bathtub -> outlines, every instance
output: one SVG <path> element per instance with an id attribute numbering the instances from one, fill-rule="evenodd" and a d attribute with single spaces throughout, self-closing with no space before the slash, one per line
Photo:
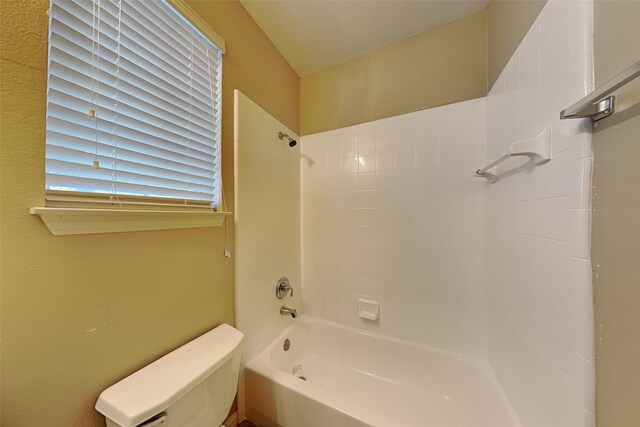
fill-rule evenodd
<path id="1" fill-rule="evenodd" d="M 346 327 L 318 319 L 302 317 L 298 319 L 266 348 L 245 366 L 245 404 L 248 418 L 262 426 L 307 427 L 359 427 L 364 426 L 401 427 L 517 427 L 521 425 L 488 364 L 480 360 L 470 359 L 430 347 Z M 285 340 L 289 340 L 288 352 L 283 349 Z"/>

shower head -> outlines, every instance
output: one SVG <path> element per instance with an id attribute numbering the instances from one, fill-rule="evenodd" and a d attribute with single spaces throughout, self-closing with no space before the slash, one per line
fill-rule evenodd
<path id="1" fill-rule="evenodd" d="M 296 146 L 297 142 L 295 139 L 293 139 L 287 134 L 280 132 L 278 132 L 278 137 L 280 140 L 284 140 L 284 139 L 288 140 L 289 147 L 293 147 Z"/>

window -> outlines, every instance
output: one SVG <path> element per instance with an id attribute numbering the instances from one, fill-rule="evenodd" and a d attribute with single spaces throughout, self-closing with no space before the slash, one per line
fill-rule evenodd
<path id="1" fill-rule="evenodd" d="M 221 195 L 220 150 L 221 68 L 223 51 L 164 0 L 51 0 L 50 20 L 46 131 L 46 197 L 48 206 L 103 207 L 163 207 L 174 209 L 181 207 L 211 209 L 218 205 Z"/>

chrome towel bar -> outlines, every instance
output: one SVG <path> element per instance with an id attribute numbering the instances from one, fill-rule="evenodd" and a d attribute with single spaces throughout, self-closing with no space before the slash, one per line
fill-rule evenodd
<path id="1" fill-rule="evenodd" d="M 489 171 L 504 161 L 512 157 L 521 156 L 529 157 L 535 164 L 541 164 L 550 160 L 551 154 L 551 133 L 548 127 L 537 136 L 531 139 L 512 143 L 507 150 L 508 152 L 496 160 L 481 169 L 476 170 L 475 176 L 487 178 L 492 183 L 497 181 L 498 175 Z"/>
<path id="2" fill-rule="evenodd" d="M 560 111 L 560 119 L 589 118 L 592 122 L 596 122 L 614 113 L 615 109 L 615 96 L 609 95 L 614 91 L 640 76 L 640 60 L 589 94 L 566 109 Z"/>

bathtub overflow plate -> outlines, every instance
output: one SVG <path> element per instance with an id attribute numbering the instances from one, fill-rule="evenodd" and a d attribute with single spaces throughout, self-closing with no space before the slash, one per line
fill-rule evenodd
<path id="1" fill-rule="evenodd" d="M 284 351 L 288 351 L 290 348 L 290 341 L 289 339 L 285 339 L 284 344 L 283 342 L 283 347 Z"/>

